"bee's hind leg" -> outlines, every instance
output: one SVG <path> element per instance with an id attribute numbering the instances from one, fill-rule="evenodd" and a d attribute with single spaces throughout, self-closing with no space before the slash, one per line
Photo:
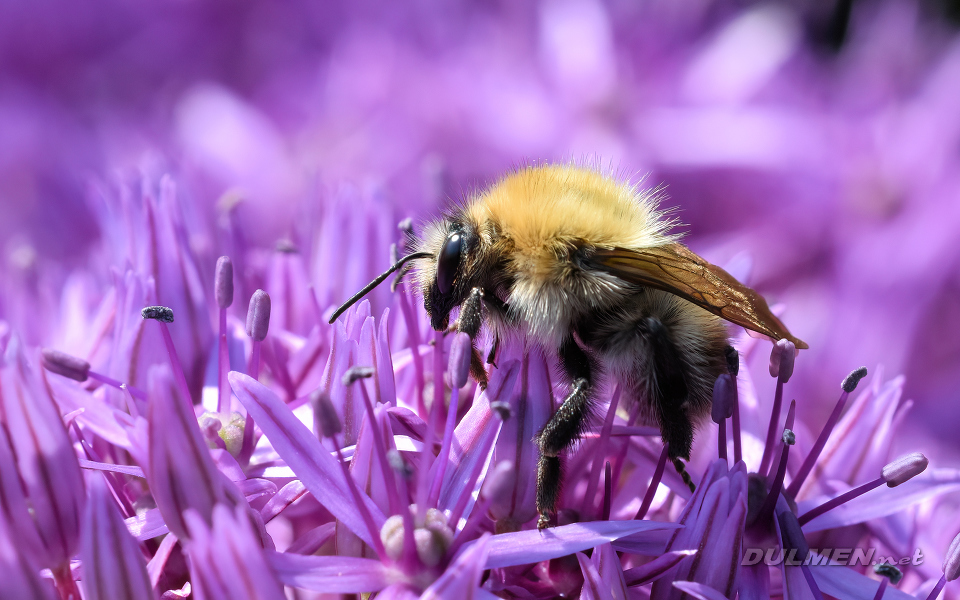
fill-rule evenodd
<path id="1" fill-rule="evenodd" d="M 649 393 L 655 407 L 664 443 L 668 445 L 668 455 L 687 485 L 693 489 L 693 484 L 679 459 L 683 458 L 689 460 L 693 437 L 693 424 L 687 410 L 688 389 L 679 352 L 668 336 L 666 328 L 656 317 L 646 317 L 637 324 L 637 331 L 647 342 L 652 352 L 653 385 L 649 386 Z"/>
<path id="2" fill-rule="evenodd" d="M 561 487 L 561 467 L 559 454 L 580 437 L 587 423 L 590 412 L 590 396 L 592 389 L 592 369 L 589 357 L 571 337 L 564 342 L 559 351 L 562 367 L 572 381 L 572 391 L 538 434 L 536 440 L 540 450 L 540 457 L 538 466 L 536 503 L 539 514 L 538 529 L 543 529 L 549 525 L 551 515 L 555 514 Z"/>

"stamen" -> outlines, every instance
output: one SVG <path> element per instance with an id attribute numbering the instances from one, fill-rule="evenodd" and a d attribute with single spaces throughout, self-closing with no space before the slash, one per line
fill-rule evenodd
<path id="1" fill-rule="evenodd" d="M 882 600 L 884 593 L 890 579 L 886 575 L 881 579 L 876 593 L 873 600 Z M 891 567 L 899 571 L 896 567 L 892 567 L 892 565 L 881 564 L 874 567 L 874 571 L 879 574 L 884 575 L 886 574 L 881 572 L 877 569 L 881 569 L 883 567 Z M 902 573 L 900 576 L 902 577 Z"/>
<path id="2" fill-rule="evenodd" d="M 842 390 L 847 393 L 852 393 L 856 388 L 859 383 L 868 373 L 867 367 L 860 367 L 847 376 L 842 383 Z"/>
<path id="3" fill-rule="evenodd" d="M 173 311 L 169 307 L 159 306 L 149 306 L 141 309 L 141 316 L 145 319 L 151 319 L 166 323 L 174 323 L 174 318 Z"/>
<path id="4" fill-rule="evenodd" d="M 601 466 L 607 453 L 607 448 L 613 423 L 621 393 L 621 387 L 617 386 L 611 399 L 600 434 L 593 449 L 594 455 L 587 487 L 581 507 L 581 513 L 585 514 L 592 509 L 599 483 Z"/>
<path id="5" fill-rule="evenodd" d="M 732 378 L 729 374 L 722 374 L 716 379 L 713 390 L 712 415 L 713 421 L 719 425 L 718 436 L 718 457 L 726 461 L 727 457 L 726 423 L 726 419 L 732 416 L 734 411 L 734 399 L 732 389 L 734 385 Z"/>
<path id="6" fill-rule="evenodd" d="M 873 570 L 877 574 L 883 576 L 884 579 L 881 580 L 881 587 L 884 587 L 884 582 L 888 581 L 894 585 L 899 584 L 903 577 L 903 572 L 896 566 L 885 562 L 874 566 Z M 877 600 L 882 596 L 882 592 L 878 590 L 878 595 L 874 598 Z"/>
<path id="7" fill-rule="evenodd" d="M 215 272 L 215 296 L 217 304 L 221 309 L 225 309 L 232 305 L 234 293 L 233 270 L 232 260 L 226 256 L 221 256 L 217 262 Z"/>
<path id="8" fill-rule="evenodd" d="M 371 429 L 375 451 L 379 461 L 384 479 L 388 489 L 398 490 L 394 474 L 387 461 L 388 457 L 388 451 L 375 415 L 373 406 L 365 386 L 361 384 L 359 387 L 366 411 L 367 421 Z M 343 379 L 344 385 L 349 385 L 363 378 L 364 368 L 360 367 L 353 367 L 347 371 Z M 400 502 L 394 494 L 388 494 L 389 507 L 392 513 L 399 512 L 410 499 Z M 352 371 L 354 375 L 350 376 Z"/>
<path id="9" fill-rule="evenodd" d="M 463 388 L 467 383 L 469 375 L 472 352 L 472 341 L 468 333 L 460 332 L 455 336 L 451 346 L 448 369 L 450 377 L 450 383 L 452 387 L 456 389 Z"/>
<path id="10" fill-rule="evenodd" d="M 375 372 L 373 367 L 355 366 L 348 369 L 344 374 L 341 381 L 343 385 L 348 387 L 358 380 L 371 378 Z"/>
<path id="11" fill-rule="evenodd" d="M 218 259 L 215 272 L 215 297 L 219 307 L 218 361 L 218 398 L 217 409 L 219 413 L 230 412 L 230 391 L 226 376 L 229 369 L 229 358 L 227 342 L 227 308 L 232 304 L 234 292 L 233 281 L 233 266 L 229 257 L 223 256 Z"/>
<path id="12" fill-rule="evenodd" d="M 248 368 L 249 375 L 255 380 L 259 379 L 261 344 L 268 332 L 269 326 L 271 304 L 270 297 L 264 290 L 257 289 L 252 296 L 249 303 L 245 329 L 247 334 L 252 340 L 252 345 L 250 361 Z M 247 464 L 253 453 L 255 445 L 254 432 L 254 422 L 252 416 L 248 413 L 246 417 L 242 450 L 237 458 L 241 465 Z"/>
<path id="13" fill-rule="evenodd" d="M 315 428 L 323 437 L 333 440 L 337 434 L 342 432 L 342 424 L 330 398 L 326 392 L 319 389 L 310 394 L 310 401 L 313 408 Z"/>
<path id="14" fill-rule="evenodd" d="M 612 494 L 611 463 L 607 460 L 604 467 L 604 492 L 601 516 L 601 520 L 605 521 L 609 520 L 612 500 Z"/>
<path id="15" fill-rule="evenodd" d="M 810 452 L 804 461 L 800 469 L 787 490 L 788 495 L 795 498 L 806 478 L 816 464 L 830 434 L 836 425 L 849 396 L 856 388 L 860 380 L 867 375 L 867 367 L 860 367 L 845 378 L 842 384 L 842 394 L 828 420 Z"/>
<path id="16" fill-rule="evenodd" d="M 886 483 L 890 487 L 895 487 L 923 472 L 928 464 L 926 457 L 920 453 L 912 453 L 896 460 L 883 467 L 881 477 L 852 489 L 812 509 L 800 517 L 798 522 L 802 525 L 827 512 Z"/>
<path id="17" fill-rule="evenodd" d="M 775 344 L 770 356 L 769 371 L 771 377 L 777 377 L 779 382 L 786 383 L 788 382 L 793 373 L 795 360 L 796 348 L 793 343 L 785 339 L 781 339 Z"/>
<path id="18" fill-rule="evenodd" d="M 886 482 L 888 487 L 895 487 L 911 479 L 925 470 L 929 463 L 928 459 L 921 453 L 915 452 L 899 458 L 883 467 L 882 472 L 882 479 Z"/>
<path id="19" fill-rule="evenodd" d="M 960 577 L 960 535 L 957 535 L 953 540 L 947 551 L 943 566 L 944 576 L 947 581 L 953 581 Z"/>
<path id="20" fill-rule="evenodd" d="M 738 386 L 737 385 L 737 378 L 740 366 L 739 355 L 736 349 L 731 346 L 727 346 L 725 353 L 728 373 L 730 374 L 732 382 L 733 406 L 732 424 L 733 432 L 734 456 L 734 465 L 742 461 L 742 445 L 740 419 Z"/>
<path id="21" fill-rule="evenodd" d="M 782 545 L 785 550 L 795 550 L 795 558 L 800 564 L 800 568 L 806 580 L 811 592 L 816 600 L 823 600 L 823 595 L 815 581 L 808 565 L 804 564 L 809 554 L 809 547 L 803 535 L 801 527 L 793 513 L 788 510 L 777 515 L 780 527 Z"/>
<path id="22" fill-rule="evenodd" d="M 780 457 L 777 470 L 764 503 L 758 512 L 757 522 L 763 523 L 769 520 L 772 516 L 778 499 L 782 491 L 788 458 L 789 453 L 789 449 L 795 441 L 795 437 L 793 433 L 790 429 L 784 429 L 783 433 L 781 437 L 783 444 L 781 448 Z M 796 403 L 792 401 L 788 414 L 787 421 L 792 425 Z"/>
<path id="23" fill-rule="evenodd" d="M 664 443 L 661 454 L 652 478 L 638 511 L 634 518 L 636 520 L 640 520 L 644 518 L 651 505 L 658 487 L 660 483 L 664 470 L 668 453 L 668 446 Z"/>
<path id="24" fill-rule="evenodd" d="M 416 412 L 420 416 L 427 414 L 424 397 L 425 385 L 425 373 L 423 361 L 420 351 L 420 334 L 418 322 L 405 290 L 401 290 L 399 297 L 401 310 L 406 328 L 408 341 L 413 363 L 416 387 Z"/>
<path id="25" fill-rule="evenodd" d="M 927 597 L 927 600 L 935 600 L 940 594 L 944 587 L 946 583 L 946 575 L 943 575 Z"/>
<path id="26" fill-rule="evenodd" d="M 790 361 L 789 371 L 792 375 L 792 353 L 794 349 L 793 344 L 786 340 L 782 340 L 783 344 L 777 342 L 772 348 L 770 360 L 770 372 L 771 376 L 777 377 L 777 383 L 773 407 L 768 427 L 767 438 L 758 473 L 762 475 L 767 475 L 773 456 L 776 439 L 776 434 L 779 430 L 779 421 L 783 396 L 783 387 L 786 381 L 780 374 L 782 370 L 785 374 L 787 369 L 781 369 L 781 366 L 786 366 L 784 361 Z M 783 357 L 788 354 L 787 350 L 791 350 L 789 360 Z"/>
<path id="27" fill-rule="evenodd" d="M 90 365 L 87 361 L 60 351 L 47 348 L 41 349 L 41 361 L 43 366 L 49 371 L 79 382 L 83 382 L 87 380 L 90 370 Z"/>
<path id="28" fill-rule="evenodd" d="M 141 309 L 141 314 L 142 318 L 155 320 L 160 323 L 161 334 L 171 363 L 171 367 L 185 401 L 192 404 L 191 396 L 189 387 L 179 359 L 167 324 L 174 322 L 174 314 L 172 308 L 161 306 L 149 306 Z"/>
<path id="29" fill-rule="evenodd" d="M 408 506 L 409 500 L 407 481 L 412 475 L 411 469 L 405 462 L 401 454 L 397 450 L 391 449 L 386 456 L 390 468 L 395 475 L 396 487 L 400 500 L 401 507 L 400 512 L 403 524 L 404 535 L 403 540 L 403 555 L 400 562 L 408 572 L 415 568 L 418 558 L 416 550 L 416 545 L 413 516 Z"/>
<path id="30" fill-rule="evenodd" d="M 246 322 L 246 331 L 247 335 L 257 342 L 263 341 L 268 334 L 271 306 L 270 296 L 263 289 L 257 289 L 251 297 L 248 310 Z"/>

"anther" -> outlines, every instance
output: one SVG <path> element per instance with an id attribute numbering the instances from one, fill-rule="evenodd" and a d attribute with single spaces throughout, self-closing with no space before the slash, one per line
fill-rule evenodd
<path id="1" fill-rule="evenodd" d="M 740 366 L 739 353 L 733 346 L 727 346 L 724 351 L 728 373 L 735 378 L 738 375 Z"/>
<path id="2" fill-rule="evenodd" d="M 467 384 L 470 368 L 472 353 L 472 342 L 470 336 L 465 332 L 458 332 L 451 345 L 451 349 L 448 369 L 450 376 L 450 383 L 455 388 L 462 388 Z"/>
<path id="3" fill-rule="evenodd" d="M 785 383 L 789 380 L 793 373 L 795 360 L 796 348 L 793 343 L 785 339 L 780 339 L 773 347 L 770 358 L 769 368 L 769 372 L 772 377 L 777 377 L 779 382 Z"/>
<path id="4" fill-rule="evenodd" d="M 174 321 L 173 309 L 163 306 L 149 306 L 141 309 L 141 316 L 145 319 L 151 319 L 166 323 L 173 323 Z"/>
<path id="5" fill-rule="evenodd" d="M 921 453 L 915 452 L 899 458 L 883 467 L 881 476 L 886 483 L 888 487 L 895 487 L 911 479 L 925 470 L 929 463 L 928 459 Z"/>
<path id="6" fill-rule="evenodd" d="M 52 372 L 74 380 L 80 382 L 86 381 L 89 375 L 90 365 L 87 361 L 60 351 L 46 348 L 41 350 L 41 357 L 42 365 L 48 370 Z"/>
<path id="7" fill-rule="evenodd" d="M 897 567 L 885 562 L 875 565 L 873 569 L 875 573 L 884 577 L 893 585 L 897 585 L 903 578 L 903 572 Z"/>
<path id="8" fill-rule="evenodd" d="M 314 410 L 314 419 L 316 430 L 320 432 L 323 437 L 328 438 L 332 438 L 337 434 L 342 432 L 342 424 L 330 398 L 328 394 L 322 390 L 317 390 L 310 394 L 310 401 Z"/>
<path id="9" fill-rule="evenodd" d="M 246 324 L 246 334 L 255 341 L 263 341 L 267 335 L 269 326 L 271 306 L 270 296 L 263 289 L 258 289 L 251 297 L 248 310 Z"/>
<path id="10" fill-rule="evenodd" d="M 960 535 L 957 535 L 951 543 L 947 551 L 943 566 L 944 575 L 947 581 L 952 581 L 960 578 Z"/>
<path id="11" fill-rule="evenodd" d="M 847 393 L 851 393 L 855 390 L 859 383 L 868 373 L 867 367 L 860 367 L 848 375 L 842 382 L 842 390 Z"/>
<path id="12" fill-rule="evenodd" d="M 349 386 L 359 380 L 370 378 L 376 373 L 372 367 L 359 366 L 355 366 L 348 369 L 344 374 L 341 381 L 344 386 Z"/>
<path id="13" fill-rule="evenodd" d="M 215 297 L 218 305 L 221 309 L 226 308 L 232 305 L 234 293 L 233 272 L 233 267 L 231 259 L 226 256 L 221 256 L 217 262 L 215 272 Z"/>
<path id="14" fill-rule="evenodd" d="M 716 379 L 713 390 L 712 414 L 712 418 L 715 423 L 722 425 L 726 419 L 732 416 L 734 407 L 733 384 L 732 377 L 728 374 L 722 374 Z"/>

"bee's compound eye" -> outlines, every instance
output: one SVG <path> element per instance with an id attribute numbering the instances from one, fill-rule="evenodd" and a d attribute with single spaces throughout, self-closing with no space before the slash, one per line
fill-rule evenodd
<path id="1" fill-rule="evenodd" d="M 461 255 L 463 240 L 461 233 L 454 232 L 447 237 L 439 254 L 438 258 L 436 279 L 438 288 L 441 294 L 446 294 L 452 289 L 452 285 L 460 265 Z"/>

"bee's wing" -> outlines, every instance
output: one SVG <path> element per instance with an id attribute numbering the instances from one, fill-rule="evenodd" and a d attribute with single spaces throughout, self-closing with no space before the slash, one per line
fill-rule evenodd
<path id="1" fill-rule="evenodd" d="M 609 249 L 597 249 L 586 259 L 590 264 L 625 281 L 669 292 L 687 300 L 729 321 L 770 337 L 775 340 L 785 338 L 794 343 L 797 349 L 809 348 L 806 343 L 790 334 L 786 327 L 770 310 L 766 302 L 757 292 L 742 284 L 722 269 L 709 263 L 678 242 L 640 250 L 619 248 Z"/>

